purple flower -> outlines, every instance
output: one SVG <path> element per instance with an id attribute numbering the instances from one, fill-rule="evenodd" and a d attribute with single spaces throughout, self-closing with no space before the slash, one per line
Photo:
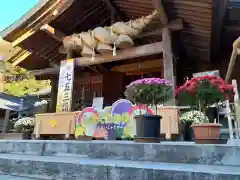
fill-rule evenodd
<path id="1" fill-rule="evenodd" d="M 145 79 L 141 79 L 131 82 L 127 87 L 127 88 L 135 85 L 143 84 L 152 85 L 152 84 L 157 85 L 164 85 L 171 86 L 171 83 L 168 81 L 164 79 L 158 78 L 143 78 Z"/>

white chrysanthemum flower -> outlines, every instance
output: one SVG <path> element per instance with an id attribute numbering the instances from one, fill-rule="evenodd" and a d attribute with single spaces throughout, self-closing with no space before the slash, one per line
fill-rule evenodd
<path id="1" fill-rule="evenodd" d="M 23 118 L 22 118 L 16 121 L 14 125 L 14 128 L 16 128 L 16 127 L 21 125 L 28 126 L 34 126 L 35 122 L 35 118 L 31 117 L 25 117 Z"/>
<path id="2" fill-rule="evenodd" d="M 36 107 L 41 106 L 41 102 L 35 102 L 34 105 Z"/>
<path id="3" fill-rule="evenodd" d="M 45 100 L 41 100 L 43 101 L 38 101 L 34 103 L 35 108 L 36 107 L 41 106 L 49 103 Z"/>
<path id="4" fill-rule="evenodd" d="M 44 104 L 48 104 L 48 101 L 46 100 L 42 100 L 41 103 Z"/>
<path id="5" fill-rule="evenodd" d="M 193 122 L 193 124 L 200 124 L 205 122 L 209 122 L 208 117 L 204 115 L 205 114 L 201 112 L 196 110 L 192 110 L 194 111 L 190 111 L 183 113 L 180 117 L 180 121 L 185 122 Z"/>

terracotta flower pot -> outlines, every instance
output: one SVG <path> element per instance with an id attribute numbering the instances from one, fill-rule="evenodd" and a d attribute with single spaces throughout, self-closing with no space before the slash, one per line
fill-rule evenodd
<path id="1" fill-rule="evenodd" d="M 193 128 L 195 139 L 199 139 L 204 140 L 210 139 L 214 140 L 215 139 L 219 139 L 220 135 L 220 127 L 223 125 L 216 123 L 204 123 L 202 124 L 193 124 L 191 127 Z"/>

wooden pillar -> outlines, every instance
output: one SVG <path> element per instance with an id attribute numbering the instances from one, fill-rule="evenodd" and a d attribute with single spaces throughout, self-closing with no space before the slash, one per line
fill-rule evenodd
<path id="1" fill-rule="evenodd" d="M 0 73 L 0 92 L 3 92 L 4 90 L 4 83 L 5 77 L 3 73 L 1 71 Z"/>
<path id="2" fill-rule="evenodd" d="M 68 49 L 67 52 L 67 59 L 71 59 L 72 57 L 73 51 L 70 49 Z"/>
<path id="3" fill-rule="evenodd" d="M 173 86 L 173 92 L 175 89 L 176 84 L 175 80 L 174 65 L 172 50 L 171 43 L 171 33 L 169 29 L 168 28 L 164 28 L 162 33 L 163 49 L 163 59 L 164 75 L 164 79 L 165 79 L 171 82 Z M 167 105 L 175 105 L 175 98 L 173 101 L 169 102 L 167 102 Z"/>
<path id="4" fill-rule="evenodd" d="M 52 112 L 56 112 L 57 95 L 58 91 L 58 75 L 53 75 L 51 79 L 51 87 L 52 85 L 51 94 L 51 98 L 49 106 L 49 111 Z"/>
<path id="5" fill-rule="evenodd" d="M 164 27 L 162 33 L 163 51 L 163 59 L 164 75 L 164 79 L 165 79 L 171 82 L 173 86 L 173 93 L 175 89 L 175 82 L 174 69 L 173 56 L 171 42 L 171 34 L 170 30 L 167 26 L 167 25 L 169 22 L 168 18 L 165 12 L 163 4 L 163 0 L 152 0 L 153 5 L 154 7 L 158 12 L 161 23 L 165 28 Z M 175 105 L 176 103 L 174 96 L 173 97 L 173 101 L 170 101 L 165 104 L 167 105 Z"/>
<path id="6" fill-rule="evenodd" d="M 240 36 L 238 39 L 234 41 L 233 46 L 233 48 L 229 63 L 225 79 L 226 82 L 229 82 L 231 78 L 232 73 L 234 68 L 235 62 L 237 58 L 237 57 L 240 53 L 239 54 L 240 46 Z"/>
<path id="7" fill-rule="evenodd" d="M 10 110 L 6 110 L 5 115 L 3 126 L 2 130 L 2 134 L 7 133 L 7 128 L 9 123 L 10 117 Z"/>

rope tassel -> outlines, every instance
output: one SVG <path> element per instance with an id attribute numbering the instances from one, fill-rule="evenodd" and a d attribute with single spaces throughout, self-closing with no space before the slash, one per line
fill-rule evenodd
<path id="1" fill-rule="evenodd" d="M 95 59 L 95 51 L 93 47 L 92 52 L 92 61 L 96 60 Z"/>
<path id="2" fill-rule="evenodd" d="M 114 42 L 113 52 L 113 56 L 116 56 L 116 43 Z"/>

